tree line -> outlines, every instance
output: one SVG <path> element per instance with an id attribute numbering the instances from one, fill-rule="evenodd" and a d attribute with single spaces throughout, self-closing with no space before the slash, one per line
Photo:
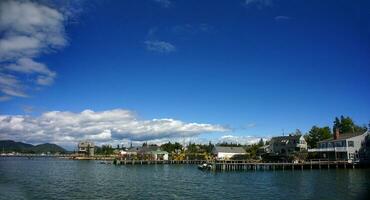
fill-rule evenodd
<path id="1" fill-rule="evenodd" d="M 327 139 L 331 138 L 337 129 L 339 132 L 339 134 L 352 133 L 362 133 L 366 132 L 367 128 L 366 125 L 361 126 L 354 123 L 354 121 L 349 117 L 344 117 L 343 115 L 339 117 L 341 118 L 336 117 L 333 123 L 333 125 L 332 129 L 328 126 L 322 127 L 316 126 L 316 125 L 312 127 L 310 131 L 304 136 L 307 143 L 310 148 L 316 148 L 318 142 Z M 369 126 L 370 128 L 370 124 L 369 122 Z"/>

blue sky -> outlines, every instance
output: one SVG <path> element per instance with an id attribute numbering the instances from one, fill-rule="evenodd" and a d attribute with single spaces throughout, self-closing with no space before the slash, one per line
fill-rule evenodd
<path id="1" fill-rule="evenodd" d="M 268 137 L 281 134 L 283 129 L 287 133 L 299 128 L 305 133 L 312 125 L 331 126 L 335 116 L 344 115 L 350 116 L 359 124 L 367 124 L 370 119 L 369 93 L 370 87 L 370 3 L 366 1 L 300 1 L 268 0 L 222 1 L 128 0 L 120 1 L 108 0 L 104 1 L 84 1 L 67 3 L 20 1 L 14 7 L 25 5 L 35 8 L 46 7 L 60 14 L 61 18 L 55 17 L 55 22 L 48 24 L 45 35 L 59 36 L 57 41 L 48 39 L 38 40 L 46 44 L 36 47 L 36 53 L 20 48 L 12 55 L 6 53 L 5 42 L 9 46 L 9 35 L 20 34 L 34 34 L 18 27 L 10 27 L 5 23 L 14 19 L 0 18 L 0 76 L 16 78 L 19 88 L 2 86 L 0 112 L 3 118 L 15 116 L 37 120 L 44 114 L 53 111 L 70 112 L 77 115 L 87 109 L 98 113 L 115 109 L 129 110 L 142 120 L 163 119 L 175 119 L 185 123 L 198 123 L 219 126 L 225 129 L 200 130 L 191 135 L 179 135 L 209 139 L 214 139 L 229 135 L 245 139 L 248 135 L 253 138 Z M 3 120 L 3 133 L 14 132 L 15 137 L 7 135 L 12 138 L 37 143 L 37 139 L 20 133 Z M 22 64 L 29 66 L 31 61 L 44 66 L 43 71 L 24 72 Z M 111 136 L 106 142 L 134 138 L 129 134 L 115 139 L 113 128 L 106 127 L 102 132 L 93 133 L 98 135 L 109 129 Z M 172 138 L 171 130 L 164 133 L 144 139 L 163 139 Z M 48 140 L 62 143 L 57 135 Z M 40 75 L 49 79 L 40 82 Z M 16 9 L 9 14 L 19 15 Z M 44 26 L 31 24 L 36 29 Z M 17 90 L 16 96 L 9 89 Z M 68 136 L 72 133 L 61 133 Z"/>

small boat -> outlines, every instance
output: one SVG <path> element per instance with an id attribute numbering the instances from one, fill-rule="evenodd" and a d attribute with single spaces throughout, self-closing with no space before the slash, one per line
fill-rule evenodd
<path id="1" fill-rule="evenodd" d="M 212 169 L 212 165 L 210 164 L 204 163 L 200 165 L 198 165 L 198 169 L 203 170 L 211 170 Z"/>

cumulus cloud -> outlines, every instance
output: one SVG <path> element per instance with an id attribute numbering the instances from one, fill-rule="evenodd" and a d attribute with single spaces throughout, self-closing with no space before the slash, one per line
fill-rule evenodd
<path id="1" fill-rule="evenodd" d="M 12 97 L 26 97 L 26 89 L 23 85 L 29 86 L 33 84 L 42 85 L 49 85 L 53 83 L 56 73 L 49 69 L 45 64 L 35 61 L 35 58 L 42 54 L 51 52 L 61 48 L 67 45 L 67 40 L 65 34 L 65 24 L 66 18 L 63 13 L 56 9 L 33 1 L 23 0 L 5 0 L 0 2 L 0 80 L 1 78 L 0 87 L 1 96 L 8 99 Z M 32 82 L 23 83 L 22 78 L 26 74 L 28 79 L 32 79 Z M 6 83 L 10 81 L 16 82 L 16 86 L 10 86 Z"/>
<path id="2" fill-rule="evenodd" d="M 221 137 L 218 142 L 221 143 L 228 142 L 226 143 L 243 144 L 253 144 L 259 142 L 259 141 L 261 138 L 265 141 L 269 138 L 264 137 L 250 136 L 239 136 L 229 135 L 225 135 Z"/>
<path id="3" fill-rule="evenodd" d="M 182 138 L 195 137 L 202 133 L 223 132 L 229 130 L 223 126 L 203 123 L 188 123 L 178 120 L 167 118 L 162 119 L 140 120 L 132 111 L 119 109 L 96 112 L 90 110 L 86 110 L 79 113 L 69 112 L 53 111 L 44 113 L 40 116 L 36 117 L 25 115 L 0 115 L 0 131 L 1 139 L 11 139 L 19 141 L 24 141 L 34 143 L 51 142 L 59 144 L 72 145 L 81 140 L 89 139 L 99 143 L 126 140 L 142 141 L 153 140 L 166 140 L 169 138 Z"/>
<path id="4" fill-rule="evenodd" d="M 172 44 L 168 42 L 164 41 L 156 40 L 148 40 L 143 43 L 146 45 L 146 50 L 162 53 L 167 53 L 174 52 L 176 49 L 176 47 Z"/>

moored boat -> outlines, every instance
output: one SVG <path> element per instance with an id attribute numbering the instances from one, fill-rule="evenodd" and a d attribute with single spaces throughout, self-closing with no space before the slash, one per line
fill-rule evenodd
<path id="1" fill-rule="evenodd" d="M 207 163 L 202 163 L 204 164 L 198 165 L 198 169 L 203 170 L 211 170 L 212 169 L 212 165 Z"/>

